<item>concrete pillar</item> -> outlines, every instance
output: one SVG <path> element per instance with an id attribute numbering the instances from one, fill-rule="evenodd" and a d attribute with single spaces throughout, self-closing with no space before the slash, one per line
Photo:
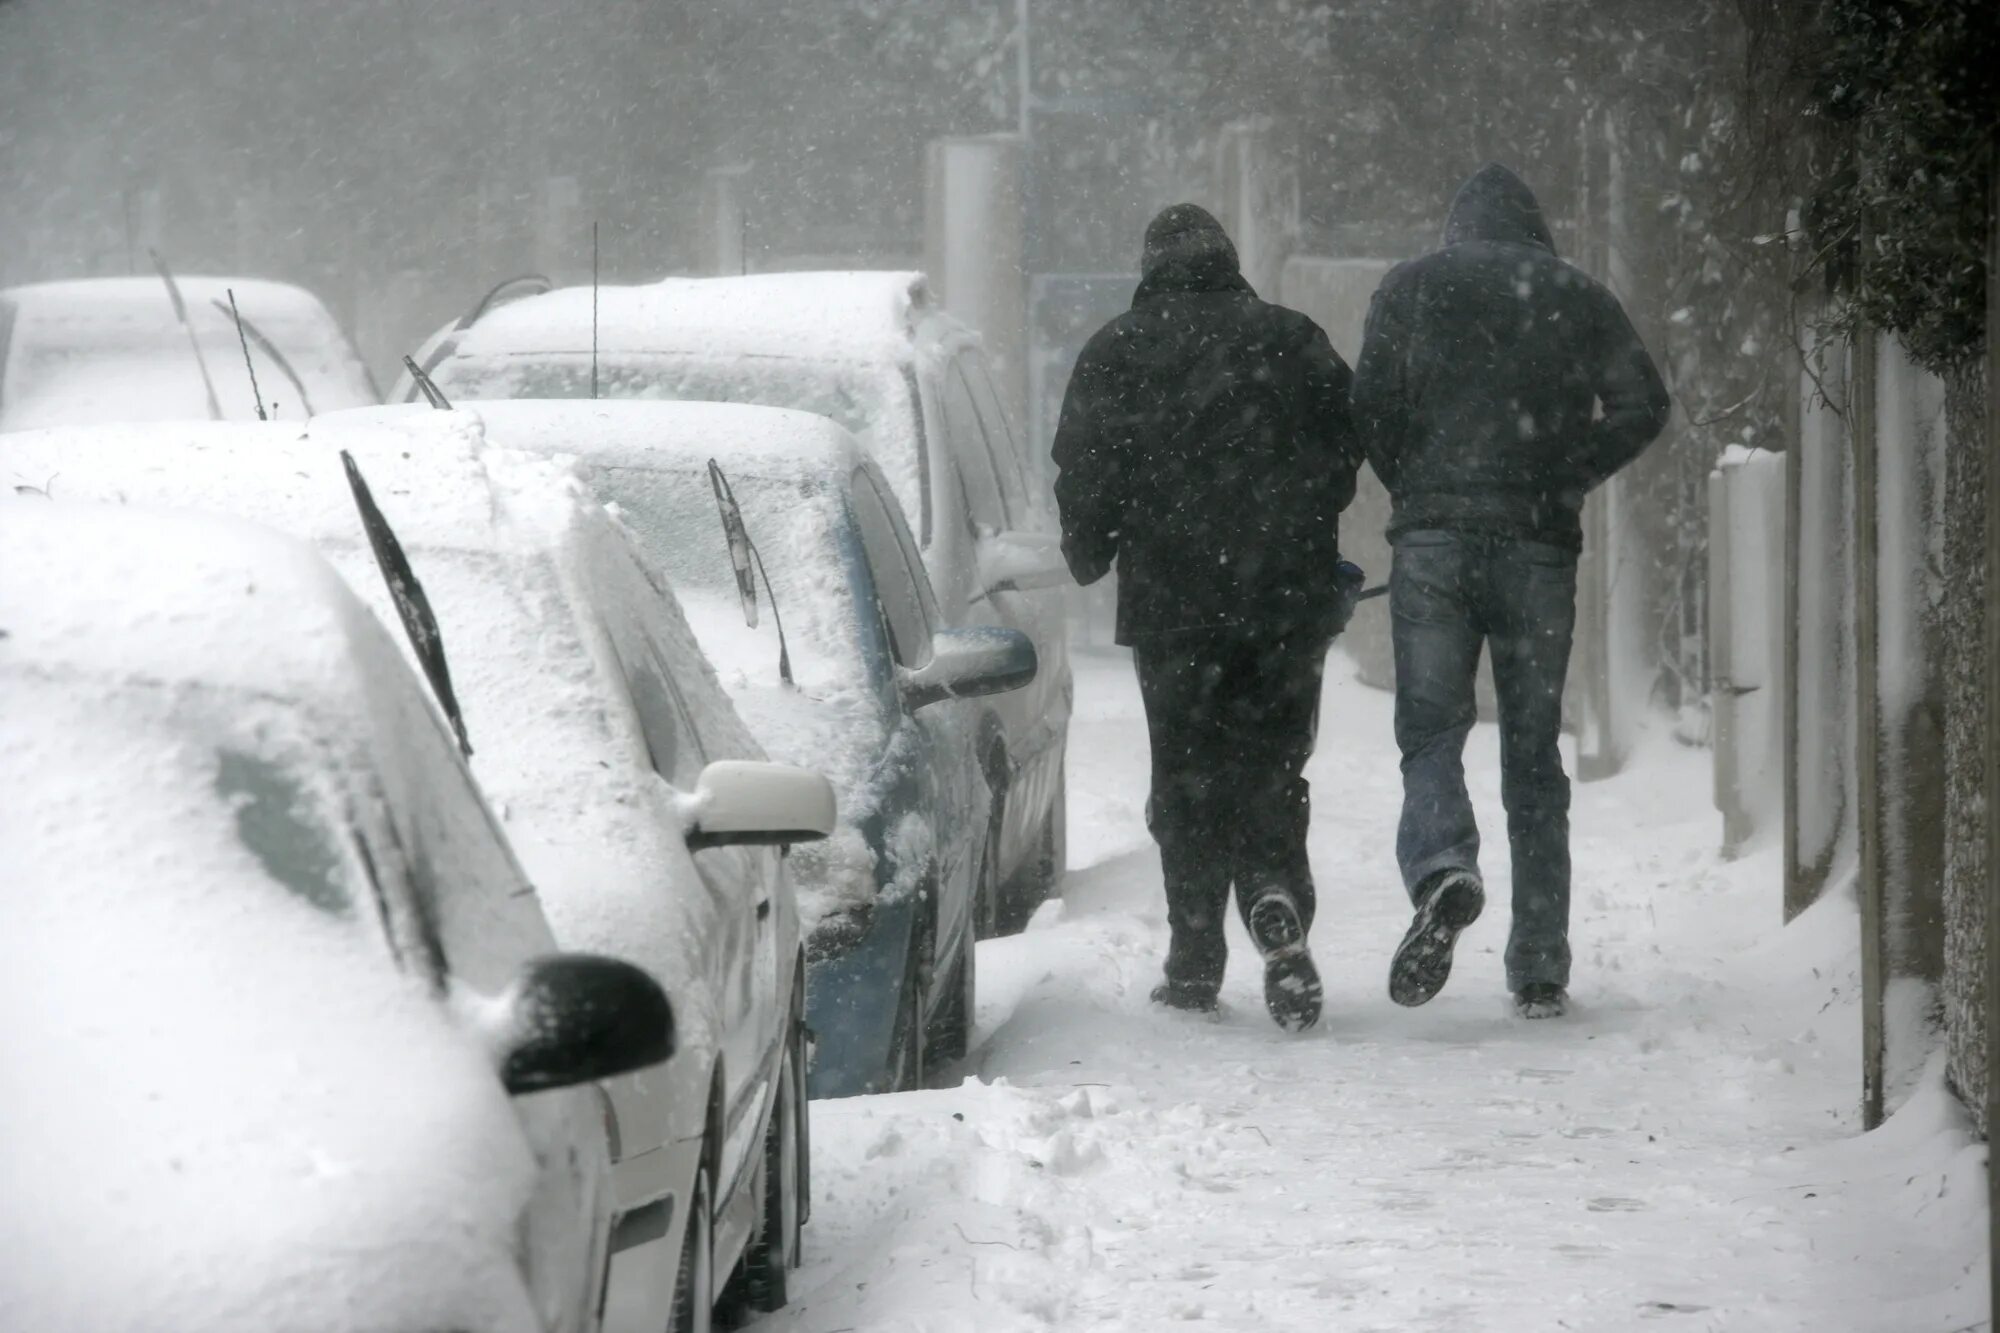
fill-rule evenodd
<path id="1" fill-rule="evenodd" d="M 700 272 L 710 276 L 733 276 L 748 272 L 748 213 L 744 198 L 744 184 L 750 168 L 740 164 L 709 169 L 704 175 L 701 198 L 700 231 Z"/>
<path id="2" fill-rule="evenodd" d="M 1283 265 L 1299 235 L 1300 205 L 1296 170 L 1281 153 L 1272 121 L 1259 117 L 1230 123 L 1219 131 L 1212 182 L 1214 212 L 1236 245 L 1244 276 L 1261 297 L 1274 300 L 1280 288 Z"/>
<path id="3" fill-rule="evenodd" d="M 1014 133 L 933 139 L 927 151 L 925 267 L 932 291 L 948 312 L 980 333 L 993 368 L 996 385 L 1018 426 L 1028 422 L 1028 361 L 1027 282 L 1023 261 L 1025 155 L 1021 136 Z"/>

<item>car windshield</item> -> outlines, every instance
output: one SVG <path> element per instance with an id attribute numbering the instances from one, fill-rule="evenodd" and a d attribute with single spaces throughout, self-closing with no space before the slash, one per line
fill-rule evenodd
<path id="1" fill-rule="evenodd" d="M 824 479 L 730 474 L 729 482 L 774 589 L 797 681 L 809 694 L 848 688 L 865 678 L 861 630 L 849 577 L 853 558 L 844 547 L 845 507 L 835 488 Z M 635 537 L 644 557 L 667 576 L 704 650 L 722 672 L 725 681 L 775 682 L 779 649 L 767 590 L 758 579 L 759 623 L 754 629 L 745 623 L 717 503 L 706 472 L 603 465 L 591 470 L 599 496 L 612 504 Z"/>
<path id="2" fill-rule="evenodd" d="M 552 558 L 546 555 L 413 547 L 408 553 L 431 605 L 437 609 L 453 682 L 474 747 L 473 770 L 510 822 L 520 818 L 539 828 L 559 827 L 590 794 L 581 789 L 585 774 L 605 772 L 613 744 L 591 656 Z M 381 576 L 365 548 L 335 552 L 335 563 L 357 587 L 379 586 Z"/>
<path id="3" fill-rule="evenodd" d="M 780 356 L 705 356 L 686 352 L 607 353 L 598 360 L 597 395 L 604 398 L 738 403 L 796 409 L 828 417 L 852 433 L 889 478 L 905 511 L 914 516 L 921 512 L 918 410 L 909 379 L 897 366 L 883 363 L 826 361 Z M 471 357 L 448 359 L 437 378 L 441 388 L 453 398 L 588 398 L 592 396 L 591 356 L 587 353 L 525 353 L 485 358 Z"/>

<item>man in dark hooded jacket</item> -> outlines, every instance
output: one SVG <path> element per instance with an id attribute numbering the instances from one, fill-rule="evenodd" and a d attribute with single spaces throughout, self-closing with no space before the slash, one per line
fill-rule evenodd
<path id="1" fill-rule="evenodd" d="M 1140 282 L 1131 309 L 1093 336 L 1079 357 L 1065 398 L 1053 451 L 1067 560 L 1079 583 L 1090 584 L 1118 564 L 1118 642 L 1132 646 L 1148 720 L 1153 763 L 1148 825 L 1160 847 L 1172 938 L 1157 1002 L 1193 1010 L 1213 1010 L 1227 959 L 1222 924 L 1231 888 L 1265 964 L 1266 1005 L 1279 1025 L 1298 1031 L 1318 1020 L 1322 992 L 1306 943 L 1315 903 L 1305 846 L 1309 789 L 1301 771 L 1313 748 L 1325 652 L 1352 607 L 1338 552 L 1337 517 L 1352 499 L 1361 450 L 1350 425 L 1350 372 L 1311 319 L 1259 300 L 1241 275 L 1234 246 L 1211 214 L 1185 203 L 1164 210 L 1146 230 Z"/>
<path id="2" fill-rule="evenodd" d="M 1463 184 L 1452 204 L 1441 250 L 1390 271 L 1373 299 L 1354 385 L 1355 409 L 1373 466 L 1393 497 L 1391 603 L 1397 683 L 1396 728 L 1405 780 L 1397 856 L 1416 914 L 1391 968 L 1391 997 L 1406 1006 L 1426 1003 L 1448 979 L 1455 937 L 1483 910 L 1478 831 L 1463 777 L 1462 747 L 1475 718 L 1474 677 L 1483 642 L 1491 656 L 1500 713 L 1503 795 L 1513 859 L 1513 922 L 1505 956 L 1508 984 L 1523 1015 L 1548 1018 L 1564 1011 L 1569 977 L 1569 787 L 1558 749 L 1562 693 L 1572 642 L 1580 515 L 1586 494 L 1636 457 L 1667 424 L 1671 404 L 1657 369 L 1617 301 L 1604 287 L 1559 259 L 1533 193 L 1506 168 L 1489 164 Z"/>

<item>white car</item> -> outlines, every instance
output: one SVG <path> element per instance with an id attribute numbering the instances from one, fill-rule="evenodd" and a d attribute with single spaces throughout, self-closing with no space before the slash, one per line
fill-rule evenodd
<path id="1" fill-rule="evenodd" d="M 1033 641 L 1041 665 L 1035 683 L 994 703 L 1001 728 L 981 759 L 999 802 L 997 927 L 1016 931 L 1059 884 L 1066 855 L 1064 757 L 1073 698 L 1064 592 L 1070 583 L 1046 471 L 1002 407 L 976 334 L 935 305 L 920 274 L 905 272 L 834 272 L 667 280 L 644 286 L 563 289 L 496 307 L 455 333 L 430 378 L 449 400 L 594 397 L 717 401 L 795 408 L 827 415 L 852 432 L 884 472 L 907 515 L 940 607 L 953 624 L 976 618 L 1021 630 Z"/>
<path id="2" fill-rule="evenodd" d="M 781 757 L 829 773 L 840 792 L 840 830 L 796 857 L 810 973 L 807 1015 L 818 1045 L 810 1082 L 814 1096 L 832 1097 L 920 1087 L 926 1067 L 967 1053 L 974 1013 L 977 934 L 996 909 L 998 820 L 983 764 L 1000 728 L 994 705 L 1035 678 L 1035 649 L 1019 631 L 983 622 L 973 610 L 954 618 L 935 599 L 901 511 L 883 475 L 845 430 L 823 416 L 790 410 L 722 404 L 517 400 L 466 404 L 490 441 L 539 453 L 572 455 L 596 496 L 612 505 L 649 559 L 666 572 L 706 653 L 758 738 Z M 387 407 L 346 415 L 355 420 L 408 420 L 425 408 Z M 736 540 L 725 525 L 724 503 L 740 513 Z"/>
<path id="3" fill-rule="evenodd" d="M 658 985 L 637 968 L 596 956 L 560 955 L 528 882 L 390 636 L 310 547 L 235 519 L 9 497 L 0 501 L 0 842 L 0 1063 L 9 1073 L 0 1108 L 0 1326 L 11 1329 L 408 1330 L 578 1331 L 597 1327 L 611 1208 L 609 1164 L 592 1080 L 656 1064 L 672 1050 L 672 1016 Z"/>
<path id="4" fill-rule="evenodd" d="M 361 360 L 337 322 L 315 295 L 295 286 L 252 278 L 151 276 L 48 282 L 0 290 L 0 431 L 72 425 L 161 420 L 257 420 L 259 404 L 270 419 L 301 420 L 314 413 L 376 403 L 381 399 Z M 230 292 L 243 321 L 240 333 L 230 306 Z"/>
<path id="5" fill-rule="evenodd" d="M 373 603 L 390 603 L 358 523 L 340 452 L 350 452 L 397 535 L 439 625 L 478 775 L 540 892 L 544 908 L 563 947 L 616 953 L 642 964 L 674 994 L 680 1049 L 661 1071 L 607 1083 L 618 1206 L 607 1327 L 701 1327 L 730 1277 L 759 1305 L 780 1304 L 797 1251 L 807 1192 L 803 963 L 795 900 L 779 849 L 833 828 L 834 794 L 821 776 L 764 762 L 700 653 L 670 591 L 575 480 L 542 460 L 485 448 L 471 414 L 431 413 L 394 425 L 184 426 L 0 436 L 0 477 L 58 472 L 57 492 L 203 505 L 257 518 L 311 539 Z"/>

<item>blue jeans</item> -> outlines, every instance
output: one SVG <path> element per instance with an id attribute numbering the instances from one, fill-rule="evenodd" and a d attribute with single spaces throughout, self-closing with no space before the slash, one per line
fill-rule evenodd
<path id="1" fill-rule="evenodd" d="M 1532 983 L 1568 984 L 1571 956 L 1567 938 L 1571 871 L 1568 841 L 1569 784 L 1560 755 L 1561 702 L 1575 624 L 1576 554 L 1564 548 L 1528 540 L 1424 530 L 1398 534 L 1390 582 L 1396 679 L 1395 731 L 1402 756 L 1404 802 L 1396 845 L 1401 873 L 1413 900 L 1439 873 L 1453 869 L 1478 873 L 1479 833 L 1464 780 L 1462 750 L 1476 717 L 1475 676 L 1482 643 L 1491 653 L 1500 719 L 1502 782 L 1513 868 L 1513 920 L 1505 957 L 1508 985 L 1515 992 Z"/>

